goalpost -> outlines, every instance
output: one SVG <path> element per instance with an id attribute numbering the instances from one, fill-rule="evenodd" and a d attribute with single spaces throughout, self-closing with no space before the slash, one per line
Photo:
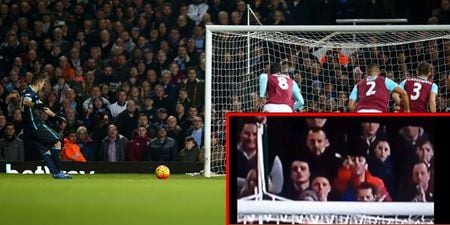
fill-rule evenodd
<path id="1" fill-rule="evenodd" d="M 434 208 L 433 203 L 391 202 L 387 203 L 371 202 L 340 202 L 288 201 L 272 201 L 268 200 L 258 201 L 239 200 L 237 205 L 238 209 L 238 215 L 237 222 L 245 224 L 257 224 L 274 223 L 278 224 L 282 223 L 297 224 L 434 224 Z"/>
<path id="2" fill-rule="evenodd" d="M 225 174 L 225 112 L 257 112 L 258 78 L 261 73 L 267 71 L 268 65 L 272 62 L 282 63 L 282 68 L 293 77 L 299 85 L 305 100 L 304 110 L 312 112 L 346 111 L 349 94 L 355 82 L 364 76 L 366 64 L 373 62 L 380 64 L 383 75 L 391 78 L 398 83 L 405 78 L 415 74 L 416 65 L 421 61 L 425 60 L 433 64 L 433 81 L 439 85 L 438 108 L 447 108 L 448 74 L 450 70 L 450 25 L 364 25 L 316 26 L 279 26 L 267 25 L 232 26 L 206 25 L 205 131 L 205 153 L 204 176 L 208 177 L 214 174 Z"/>

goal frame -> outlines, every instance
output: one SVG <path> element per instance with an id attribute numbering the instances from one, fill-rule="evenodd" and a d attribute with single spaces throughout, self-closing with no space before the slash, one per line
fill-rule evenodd
<path id="1" fill-rule="evenodd" d="M 308 26 L 286 25 L 285 26 L 271 25 L 206 25 L 206 36 L 205 51 L 206 55 L 205 74 L 205 122 L 204 126 L 205 130 L 204 171 L 203 175 L 206 177 L 211 177 L 211 145 L 212 93 L 212 49 L 214 48 L 213 43 L 213 32 L 231 32 L 235 31 L 244 32 L 293 32 L 297 31 L 312 32 L 402 32 L 439 31 L 450 31 L 450 25 L 314 25 Z M 246 54 L 248 59 L 250 56 L 249 51 L 251 50 L 248 45 Z M 250 71 L 250 65 L 246 68 Z"/>

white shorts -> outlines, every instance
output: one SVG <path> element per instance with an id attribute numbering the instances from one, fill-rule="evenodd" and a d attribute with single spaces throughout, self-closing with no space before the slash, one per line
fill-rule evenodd
<path id="1" fill-rule="evenodd" d="M 356 112 L 360 113 L 382 113 L 382 111 L 374 109 L 361 109 Z"/>
<path id="2" fill-rule="evenodd" d="M 293 112 L 292 108 L 288 105 L 284 104 L 279 104 L 267 103 L 269 104 L 265 104 L 263 108 L 263 112 Z"/>

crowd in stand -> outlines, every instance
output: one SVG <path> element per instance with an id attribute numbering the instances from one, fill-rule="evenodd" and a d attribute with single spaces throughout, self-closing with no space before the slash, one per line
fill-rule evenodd
<path id="1" fill-rule="evenodd" d="M 203 160 L 200 151 L 204 145 L 203 116 L 204 94 L 204 50 L 205 46 L 204 27 L 201 16 L 207 11 L 202 12 L 202 0 L 190 3 L 156 1 L 2 1 L 0 5 L 0 69 L 1 84 L 0 89 L 0 130 L 2 138 L 0 160 L 40 160 L 39 154 L 27 147 L 26 139 L 22 141 L 22 118 L 20 108 L 20 94 L 28 85 L 33 74 L 45 73 L 49 79 L 41 98 L 48 107 L 67 120 L 55 120 L 43 114 L 44 120 L 64 137 L 65 146 L 62 152 L 62 159 L 76 161 L 198 161 Z"/>
<path id="2" fill-rule="evenodd" d="M 449 23 L 449 0 L 420 3 L 431 9 L 419 15 L 426 17 L 423 21 L 416 13 L 415 1 L 398 1 L 391 5 L 391 1 L 319 0 L 263 0 L 226 2 L 222 0 L 165 1 L 161 0 L 98 0 L 94 1 L 50 0 L 0 0 L 0 132 L 2 151 L 0 159 L 11 160 L 40 160 L 39 154 L 27 147 L 20 138 L 22 131 L 22 118 L 20 110 L 20 93 L 30 82 L 34 73 L 45 73 L 49 79 L 41 98 L 51 109 L 67 119 L 57 122 L 50 118 L 45 118 L 66 140 L 67 146 L 74 142 L 79 147 L 83 157 L 75 153 L 78 149 L 68 151 L 65 159 L 74 161 L 169 160 L 202 160 L 203 132 L 205 60 L 205 24 L 235 25 L 246 24 L 247 2 L 263 24 L 334 24 L 336 18 L 380 18 L 407 17 L 414 23 Z M 193 156 L 186 156 L 186 149 L 193 138 L 195 143 Z M 18 154 L 4 148 L 15 149 L 16 144 L 25 147 Z M 120 149 L 121 154 L 114 156 L 107 154 L 111 148 Z M 217 143 L 221 149 L 224 143 Z"/>
<path id="3" fill-rule="evenodd" d="M 383 120 L 352 118 L 301 118 L 297 117 L 275 118 L 268 117 L 265 124 L 269 139 L 264 168 L 269 171 L 267 190 L 275 194 L 294 200 L 325 201 L 363 201 L 367 202 L 380 201 L 403 201 L 430 202 L 434 201 L 434 167 L 435 139 L 432 126 L 425 126 L 426 122 L 419 123 L 411 118 Z M 236 156 L 237 162 L 238 198 L 246 197 L 254 194 L 254 189 L 258 182 L 256 159 L 257 146 L 256 141 L 257 123 L 258 119 L 241 117 L 236 120 L 237 141 Z"/>

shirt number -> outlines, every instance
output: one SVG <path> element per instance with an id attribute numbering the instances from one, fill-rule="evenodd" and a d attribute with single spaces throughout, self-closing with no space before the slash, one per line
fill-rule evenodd
<path id="1" fill-rule="evenodd" d="M 365 84 L 369 86 L 370 86 L 366 93 L 366 96 L 370 96 L 375 94 L 376 92 L 376 90 L 374 90 L 376 85 L 375 81 L 369 81 Z"/>
<path id="2" fill-rule="evenodd" d="M 422 87 L 422 84 L 417 82 L 415 82 L 414 85 L 413 91 L 413 95 L 411 95 L 411 100 L 415 100 L 419 99 L 420 95 L 420 91 Z"/>
<path id="3" fill-rule="evenodd" d="M 287 82 L 287 79 L 284 77 L 277 77 L 278 81 L 278 85 L 281 89 L 286 90 L 290 87 L 289 86 Z"/>

